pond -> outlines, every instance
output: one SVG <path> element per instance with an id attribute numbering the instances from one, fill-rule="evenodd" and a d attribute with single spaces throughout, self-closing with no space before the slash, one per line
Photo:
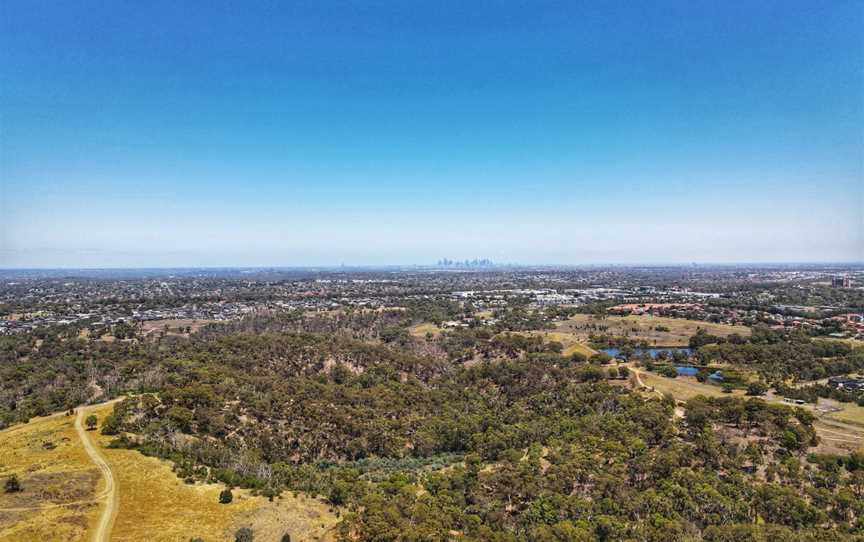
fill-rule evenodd
<path id="1" fill-rule="evenodd" d="M 676 352 L 681 352 L 689 356 L 693 350 L 687 347 L 670 347 L 664 348 L 634 349 L 635 356 L 639 356 L 644 352 L 648 352 L 652 358 L 656 358 L 661 352 L 665 352 L 671 357 Z M 602 351 L 613 357 L 618 357 L 621 349 L 615 348 L 602 349 Z"/>
<path id="2" fill-rule="evenodd" d="M 683 376 L 695 376 L 700 372 L 700 368 L 692 366 L 676 366 L 675 369 L 678 375 Z M 722 374 L 720 370 L 716 370 L 707 377 L 712 380 L 719 381 L 723 380 Z"/>

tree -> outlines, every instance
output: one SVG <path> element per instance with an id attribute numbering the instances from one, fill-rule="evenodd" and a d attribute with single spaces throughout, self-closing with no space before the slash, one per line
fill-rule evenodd
<path id="1" fill-rule="evenodd" d="M 22 488 L 18 479 L 17 475 L 13 474 L 6 480 L 4 487 L 5 493 L 12 493 L 21 492 Z"/>
<path id="2" fill-rule="evenodd" d="M 252 529 L 247 527 L 239 528 L 235 533 L 235 542 L 253 542 L 254 536 Z"/>
<path id="3" fill-rule="evenodd" d="M 96 415 L 91 414 L 86 418 L 85 422 L 88 430 L 94 430 L 96 427 L 98 423 L 98 419 Z"/>
<path id="4" fill-rule="evenodd" d="M 344 504 L 350 493 L 350 486 L 346 481 L 338 480 L 333 483 L 327 496 L 328 501 L 335 506 L 339 506 Z"/>
<path id="5" fill-rule="evenodd" d="M 112 414 L 107 416 L 103 421 L 101 431 L 102 435 L 115 435 L 119 434 L 120 430 L 120 420 L 117 415 Z"/>
<path id="6" fill-rule="evenodd" d="M 291 537 L 289 533 L 285 533 L 281 538 L 280 542 L 291 542 Z"/>
<path id="7" fill-rule="evenodd" d="M 194 414 L 192 410 L 184 407 L 174 405 L 166 413 L 168 418 L 182 431 L 186 432 L 190 431 L 192 423 L 194 419 Z"/>
<path id="8" fill-rule="evenodd" d="M 620 348 L 619 352 L 619 356 L 624 360 L 628 360 L 634 355 L 635 351 L 631 345 L 625 345 Z"/>
<path id="9" fill-rule="evenodd" d="M 230 504 L 233 500 L 233 496 L 232 492 L 230 488 L 226 488 L 220 493 L 219 498 L 219 502 L 222 504 Z"/>
<path id="10" fill-rule="evenodd" d="M 608 354 L 604 352 L 600 352 L 591 356 L 590 361 L 591 363 L 605 365 L 611 363 L 613 358 Z"/>
<path id="11" fill-rule="evenodd" d="M 668 378 L 675 378 L 678 376 L 678 372 L 674 366 L 665 366 L 660 370 L 660 374 Z"/>
<path id="12" fill-rule="evenodd" d="M 761 396 L 765 394 L 768 390 L 768 386 L 764 383 L 760 381 L 755 381 L 748 384 L 746 394 L 749 396 Z"/>

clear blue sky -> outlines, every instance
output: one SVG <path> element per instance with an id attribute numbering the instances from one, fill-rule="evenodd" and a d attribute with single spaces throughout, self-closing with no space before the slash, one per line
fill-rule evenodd
<path id="1" fill-rule="evenodd" d="M 433 262 L 440 258 L 488 257 L 497 261 L 535 263 L 842 261 L 864 260 L 864 9 L 860 1 L 456 2 L 239 2 L 4 0 L 0 9 L 0 267 L 390 264 Z"/>

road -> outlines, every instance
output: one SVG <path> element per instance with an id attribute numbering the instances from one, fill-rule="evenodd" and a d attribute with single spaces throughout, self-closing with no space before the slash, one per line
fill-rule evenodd
<path id="1" fill-rule="evenodd" d="M 118 505 L 117 486 L 113 472 L 97 447 L 93 443 L 83 425 L 87 409 L 83 406 L 78 408 L 75 425 L 76 430 L 87 453 L 91 460 L 101 471 L 106 483 L 105 489 L 102 493 L 105 497 L 105 505 L 96 528 L 92 536 L 93 542 L 109 542 L 112 528 L 117 513 Z"/>

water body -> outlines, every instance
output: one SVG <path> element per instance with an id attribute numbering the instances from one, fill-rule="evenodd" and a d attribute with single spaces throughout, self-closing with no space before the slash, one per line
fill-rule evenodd
<path id="1" fill-rule="evenodd" d="M 694 376 L 698 374 L 699 370 L 697 367 L 687 366 L 676 366 L 675 368 L 678 375 L 683 376 Z"/>
<path id="2" fill-rule="evenodd" d="M 676 366 L 675 368 L 678 375 L 683 376 L 695 376 L 700 372 L 700 368 L 692 366 Z M 723 380 L 722 374 L 720 370 L 717 370 L 707 376 L 710 380 L 721 381 Z"/>
<path id="3" fill-rule="evenodd" d="M 661 352 L 666 352 L 670 358 L 675 352 L 682 352 L 689 356 L 693 351 L 687 347 L 668 347 L 666 348 L 659 348 L 637 349 L 634 350 L 636 356 L 640 356 L 643 352 L 647 352 L 652 358 L 656 358 Z M 604 352 L 613 357 L 618 357 L 620 353 L 620 349 L 616 348 L 608 348 L 601 350 Z"/>

